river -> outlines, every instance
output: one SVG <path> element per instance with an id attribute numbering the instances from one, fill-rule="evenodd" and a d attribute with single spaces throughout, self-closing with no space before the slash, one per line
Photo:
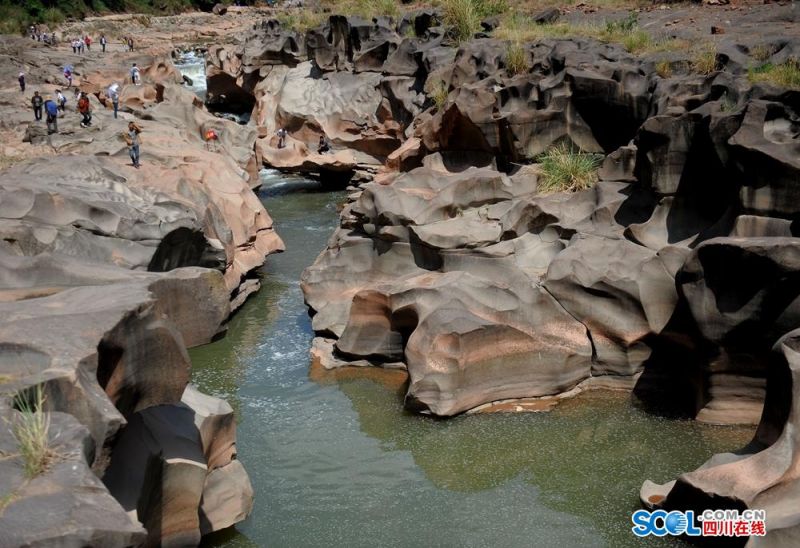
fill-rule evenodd
<path id="1" fill-rule="evenodd" d="M 256 495 L 254 510 L 247 522 L 203 541 L 206 546 L 339 546 L 343 547 L 406 546 L 680 546 L 680 540 L 635 539 L 630 530 L 630 513 L 639 507 L 638 490 L 644 478 L 662 482 L 695 468 L 715 452 L 739 448 L 749 439 L 752 429 L 710 426 L 649 416 L 633 407 L 627 394 L 592 391 L 561 404 L 553 412 L 462 416 L 444 421 L 410 414 L 402 409 L 402 389 L 391 375 L 349 375 L 337 377 L 309 373 L 309 349 L 312 333 L 299 284 L 300 273 L 319 254 L 337 223 L 337 206 L 346 198 L 343 192 L 323 192 L 315 183 L 264 170 L 261 197 L 287 246 L 287 252 L 269 257 L 261 272 L 263 288 L 231 319 L 227 337 L 191 351 L 195 383 L 205 392 L 227 399 L 237 411 L 239 456 L 251 476 Z"/>
<path id="2" fill-rule="evenodd" d="M 593 391 L 563 403 L 550 413 L 475 415 L 442 420 L 410 414 L 402 409 L 402 388 L 394 373 L 378 371 L 328 375 L 310 371 L 309 347 L 313 335 L 299 283 L 300 275 L 324 247 L 338 220 L 337 206 L 345 200 L 344 192 L 324 192 L 317 183 L 264 169 L 259 193 L 288 249 L 285 253 L 270 256 L 261 271 L 262 287 L 231 320 L 226 338 L 192 350 L 193 382 L 206 392 L 228 400 L 237 412 L 239 456 L 251 476 L 256 498 L 252 517 L 236 527 L 204 539 L 204 545 L 232 547 L 517 546 L 681 546 L 676 539 L 637 539 L 630 531 L 630 514 L 639 507 L 638 490 L 645 477 L 661 483 L 698 466 L 714 453 L 739 448 L 749 440 L 753 429 L 711 426 L 654 417 L 632 407 L 629 394 Z M 190 53 L 177 66 L 194 80 L 193 90 L 205 96 L 204 62 Z"/>

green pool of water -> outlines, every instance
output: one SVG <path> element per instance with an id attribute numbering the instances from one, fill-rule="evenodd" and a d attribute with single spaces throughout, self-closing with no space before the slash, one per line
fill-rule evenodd
<path id="1" fill-rule="evenodd" d="M 644 478 L 662 482 L 696 467 L 715 452 L 736 449 L 748 441 L 751 429 L 708 426 L 653 417 L 632 407 L 627 393 L 590 392 L 565 402 L 548 414 L 475 415 L 441 421 L 404 412 L 401 387 L 363 378 L 317 381 L 309 377 L 309 349 L 312 333 L 299 285 L 300 274 L 323 248 L 337 221 L 337 204 L 343 202 L 344 193 L 315 192 L 310 184 L 267 175 L 262 196 L 288 251 L 269 258 L 263 270 L 263 287 L 231 321 L 227 338 L 191 351 L 195 383 L 204 391 L 227 399 L 237 411 L 239 456 L 250 475 L 257 496 L 252 516 L 241 525 L 205 540 L 208 546 L 340 546 L 345 547 L 408 546 L 559 546 L 680 546 L 675 539 L 636 539 L 630 531 L 630 513 L 639 507 L 638 490 Z"/>

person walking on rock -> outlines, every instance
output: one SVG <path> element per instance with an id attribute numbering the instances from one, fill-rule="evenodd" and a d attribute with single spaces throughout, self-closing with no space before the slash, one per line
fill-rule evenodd
<path id="1" fill-rule="evenodd" d="M 34 112 L 35 120 L 40 122 L 42 119 L 42 112 L 44 100 L 37 90 L 35 91 L 33 96 L 31 100 L 32 107 Z"/>
<path id="2" fill-rule="evenodd" d="M 129 154 L 131 158 L 133 167 L 138 169 L 140 166 L 139 157 L 140 159 L 140 145 L 141 139 L 140 134 L 142 129 L 132 121 L 129 122 L 127 132 L 123 134 L 123 136 L 129 148 Z"/>
<path id="3" fill-rule="evenodd" d="M 72 69 L 71 65 L 68 65 L 68 66 L 64 68 L 64 72 L 63 73 L 68 85 L 67 84 L 67 89 L 69 89 L 72 85 L 73 76 L 72 75 Z"/>
<path id="4" fill-rule="evenodd" d="M 119 86 L 116 82 L 108 88 L 108 96 L 111 99 L 113 107 L 113 115 L 116 120 L 118 118 L 119 100 Z"/>
<path id="5" fill-rule="evenodd" d="M 44 107 L 46 115 L 46 122 L 48 131 L 48 135 L 54 133 L 58 132 L 57 122 L 58 118 L 58 108 L 53 100 L 49 98 L 44 103 Z"/>
<path id="6" fill-rule="evenodd" d="M 134 50 L 134 43 L 133 38 L 129 37 L 127 40 L 128 51 L 133 52 Z"/>
<path id="7" fill-rule="evenodd" d="M 107 39 L 104 34 L 101 34 L 100 41 L 102 52 L 105 53 L 106 51 L 106 47 L 108 42 Z"/>
<path id="8" fill-rule="evenodd" d="M 58 90 L 57 88 L 56 93 L 57 109 L 63 113 L 65 112 L 65 107 L 67 100 L 59 88 Z"/>
<path id="9" fill-rule="evenodd" d="M 85 42 L 87 52 L 90 52 L 91 50 L 91 46 L 92 40 L 87 34 L 84 38 L 84 44 Z"/>
<path id="10" fill-rule="evenodd" d="M 83 92 L 78 102 L 78 111 L 82 116 L 81 127 L 84 128 L 92 126 L 91 121 L 92 117 L 90 103 L 87 94 Z"/>
<path id="11" fill-rule="evenodd" d="M 24 72 L 20 71 L 18 78 L 20 89 L 24 94 L 25 90 L 26 85 Z"/>
<path id="12" fill-rule="evenodd" d="M 136 63 L 132 63 L 132 67 L 130 70 L 130 75 L 132 84 L 137 85 L 141 84 L 140 83 L 140 71 Z"/>

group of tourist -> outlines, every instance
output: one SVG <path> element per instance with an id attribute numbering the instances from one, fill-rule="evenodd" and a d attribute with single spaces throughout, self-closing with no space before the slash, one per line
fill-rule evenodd
<path id="1" fill-rule="evenodd" d="M 30 102 L 34 115 L 34 120 L 40 122 L 45 115 L 48 135 L 58 132 L 58 124 L 59 112 L 63 116 L 66 110 L 67 99 L 60 89 L 56 89 L 54 96 L 45 99 L 38 90 L 34 92 Z M 121 135 L 127 144 L 133 167 L 138 169 L 140 165 L 140 145 L 142 128 L 130 120 L 127 130 Z M 92 126 L 92 109 L 89 97 L 86 92 L 75 89 L 75 96 L 77 103 L 77 110 L 81 117 L 80 127 L 87 128 Z M 118 119 L 119 101 L 119 83 L 114 83 L 106 90 L 106 97 L 111 100 L 113 108 L 113 118 Z M 24 74 L 20 73 L 21 84 L 24 92 Z"/>
<path id="2" fill-rule="evenodd" d="M 331 146 L 329 141 L 324 133 L 320 135 L 317 148 L 317 154 L 324 154 L 331 151 Z M 281 127 L 277 130 L 276 135 L 278 138 L 277 148 L 282 149 L 286 147 L 286 141 L 288 134 L 287 129 Z"/>
<path id="3" fill-rule="evenodd" d="M 93 41 L 91 37 L 87 35 L 82 37 L 73 39 L 71 42 L 71 46 L 74 54 L 82 54 L 85 52 L 90 52 Z M 101 47 L 101 51 L 105 54 L 109 41 L 105 34 L 101 34 L 99 41 Z M 127 51 L 133 51 L 133 41 L 129 38 L 123 38 L 123 42 Z"/>
<path id="4" fill-rule="evenodd" d="M 74 54 L 82 54 L 86 51 L 91 51 L 92 39 L 88 35 L 81 37 L 72 39 L 71 44 L 72 49 Z"/>
<path id="5" fill-rule="evenodd" d="M 29 35 L 31 39 L 37 41 L 45 43 L 49 45 L 54 45 L 57 43 L 56 36 L 55 32 L 49 33 L 41 29 L 39 25 L 31 25 L 29 28 Z"/>

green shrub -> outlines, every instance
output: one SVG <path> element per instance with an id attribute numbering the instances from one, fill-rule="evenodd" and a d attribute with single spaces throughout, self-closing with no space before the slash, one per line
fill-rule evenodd
<path id="1" fill-rule="evenodd" d="M 42 18 L 43 22 L 51 26 L 57 25 L 63 23 L 65 19 L 64 14 L 57 8 L 53 7 L 48 9 L 43 12 Z"/>
<path id="2" fill-rule="evenodd" d="M 20 413 L 12 428 L 13 435 L 16 439 L 19 451 L 22 457 L 26 477 L 31 478 L 35 477 L 43 472 L 52 460 L 54 453 L 49 444 L 50 415 L 42 409 L 45 401 L 44 391 L 41 385 L 37 385 L 31 392 L 20 394 L 15 399 L 15 406 Z"/>
<path id="3" fill-rule="evenodd" d="M 535 159 L 539 164 L 539 182 L 538 189 L 540 193 L 569 192 L 574 192 L 590 188 L 597 180 L 597 171 L 603 159 L 602 154 L 591 154 L 582 152 L 565 143 L 560 144 L 552 147 Z"/>

